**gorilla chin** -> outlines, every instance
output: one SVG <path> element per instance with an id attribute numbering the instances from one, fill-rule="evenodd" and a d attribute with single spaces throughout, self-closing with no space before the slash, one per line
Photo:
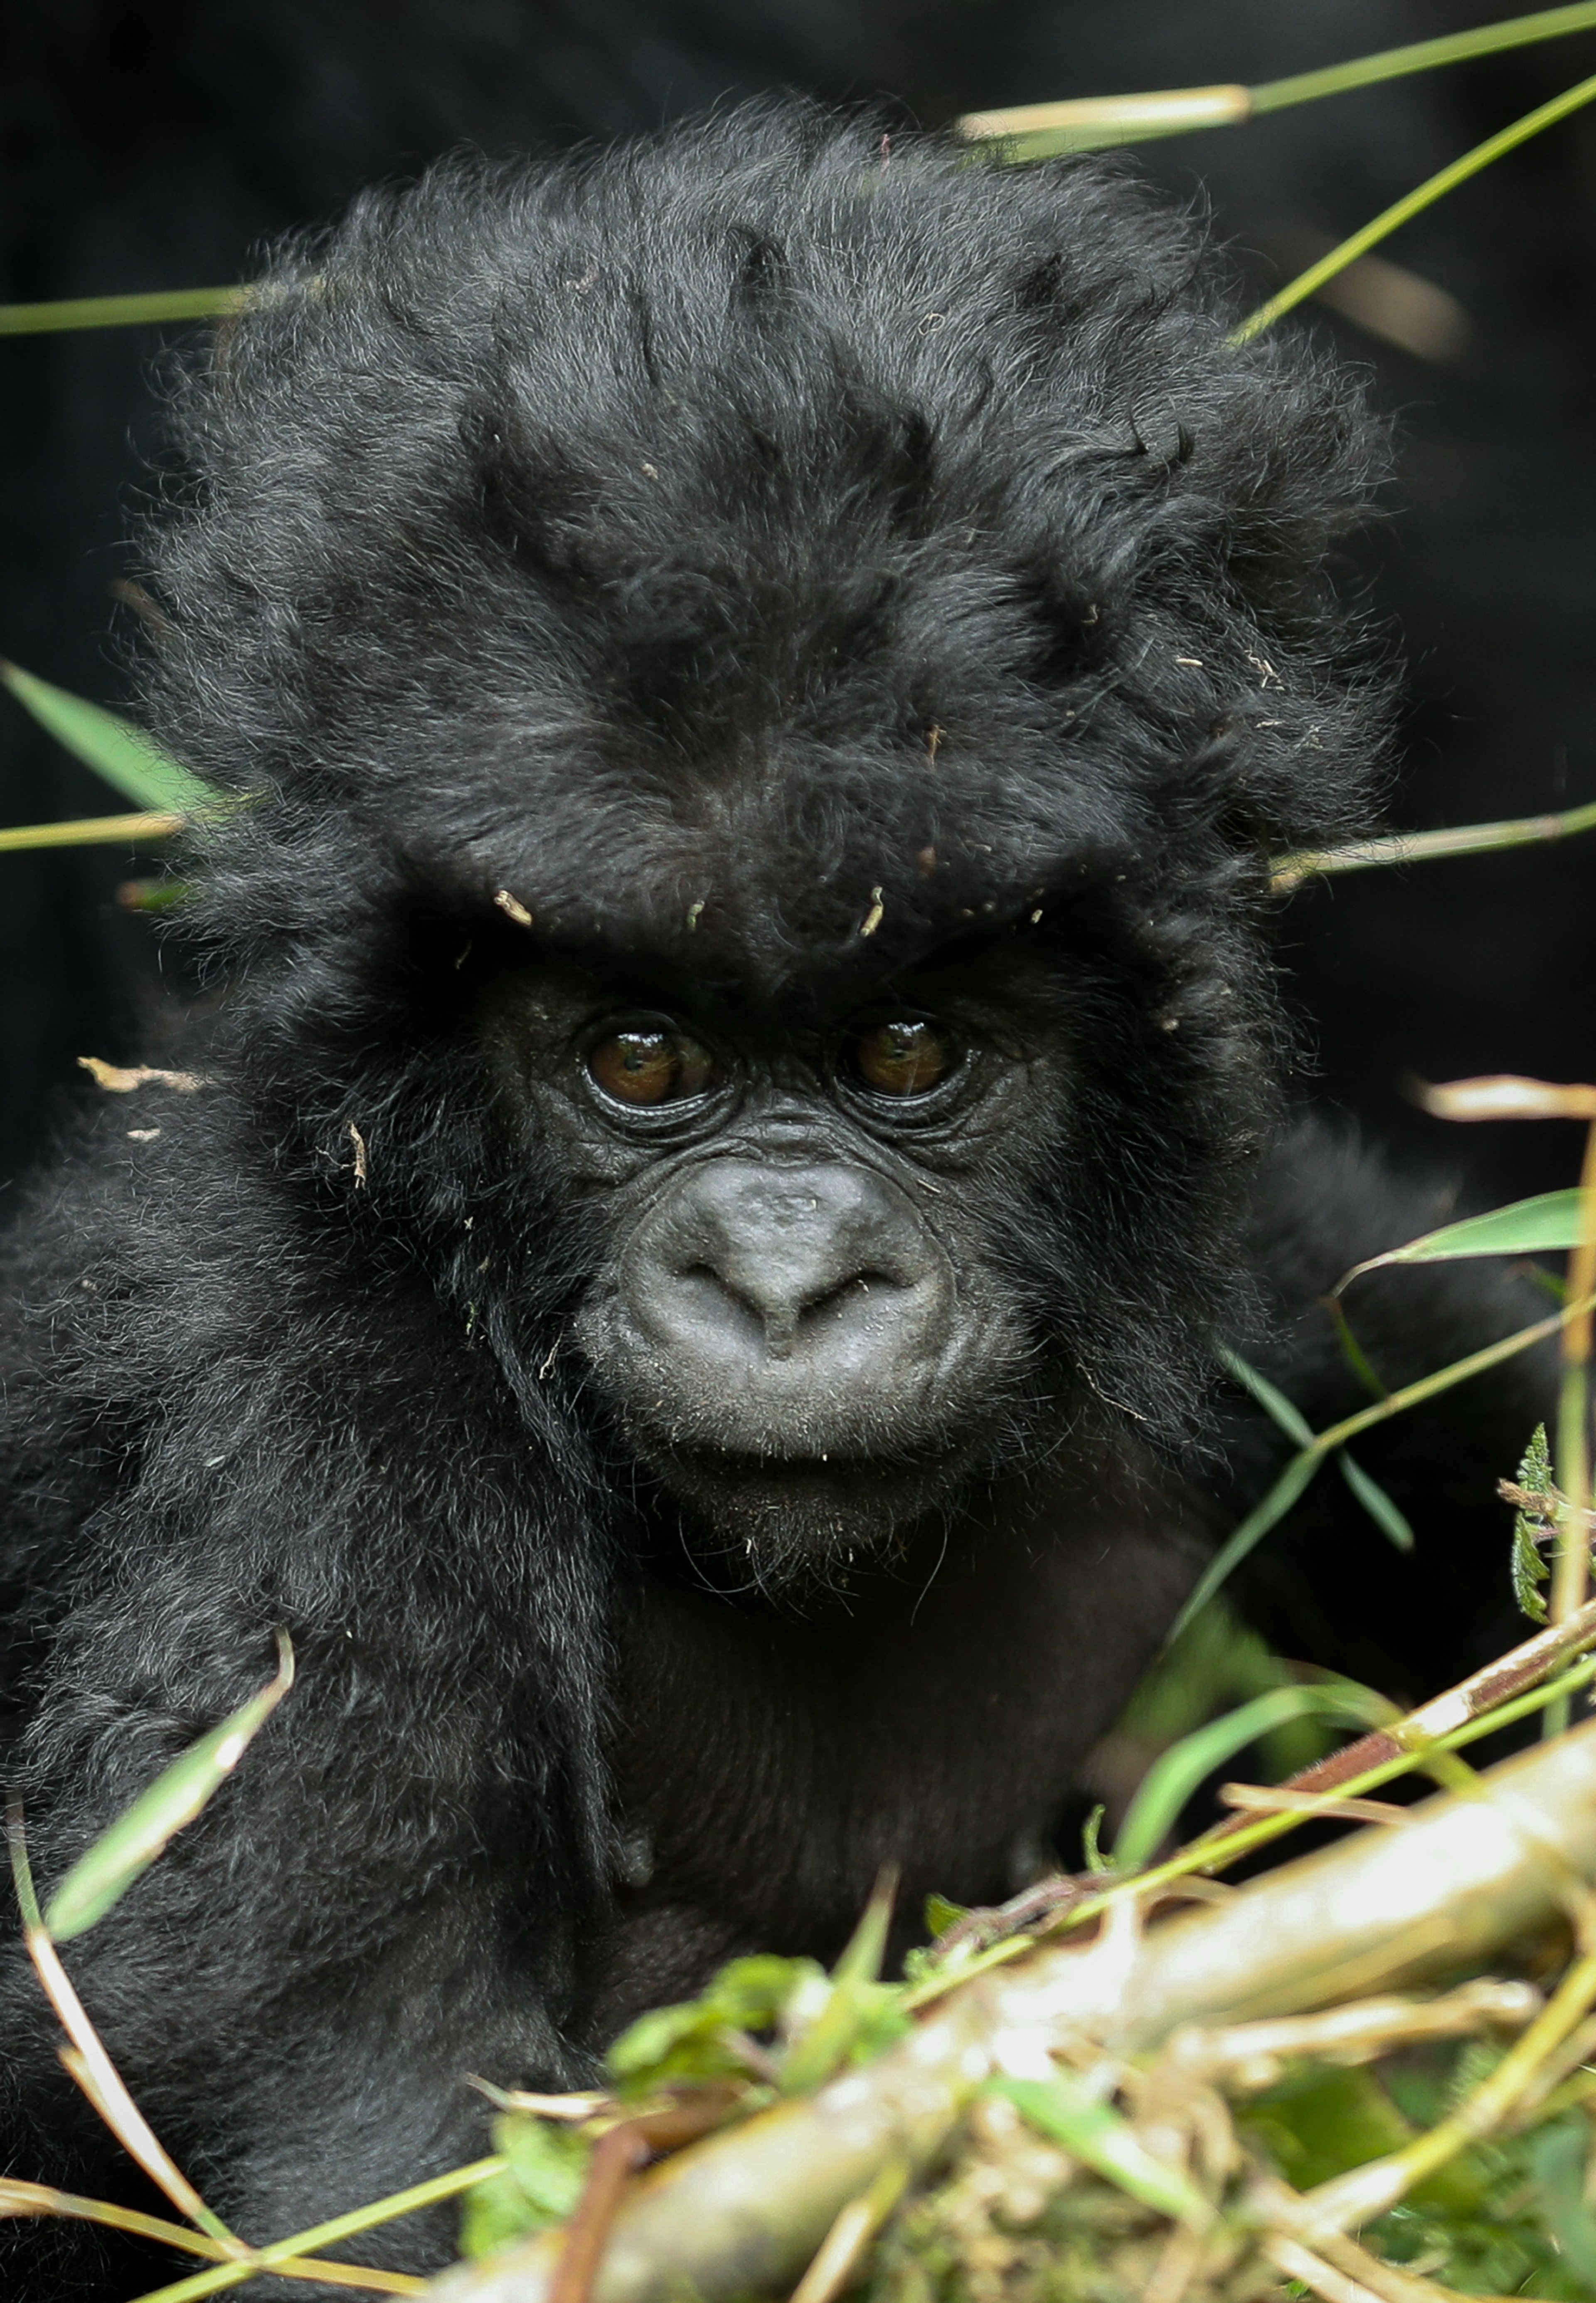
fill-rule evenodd
<path id="1" fill-rule="evenodd" d="M 988 1450 L 974 1441 L 933 1453 L 884 1457 L 783 1458 L 702 1449 L 638 1452 L 683 1511 L 685 1543 L 700 1572 L 727 1589 L 755 1587 L 768 1597 L 808 1607 L 829 1594 L 840 1597 L 858 1573 L 891 1567 L 909 1555 L 916 1535 L 930 1522 L 937 1531 L 985 1466 Z"/>

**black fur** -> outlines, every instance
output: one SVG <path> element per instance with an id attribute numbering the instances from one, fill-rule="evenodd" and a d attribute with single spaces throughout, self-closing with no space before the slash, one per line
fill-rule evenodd
<path id="1" fill-rule="evenodd" d="M 288 257 L 183 404 L 195 485 L 161 541 L 155 578 L 171 631 L 150 685 L 162 738 L 243 800 L 210 839 L 197 928 L 231 992 L 192 1053 L 203 1086 L 116 1101 L 19 1228 L 5 1361 L 11 1670 L 30 1839 L 46 1882 L 173 1752 L 266 1675 L 277 1625 L 294 1636 L 299 1685 L 206 1815 L 71 1957 L 87 2003 L 153 2124 L 240 2230 L 275 2237 L 471 2153 L 483 2116 L 461 2079 L 575 2080 L 615 2024 L 741 1946 L 836 1948 L 881 1863 L 972 1901 L 1002 1893 L 1152 1655 L 1205 1556 L 1279 1452 L 1245 1417 L 1216 1453 L 1213 1329 L 1242 1337 L 1320 1424 L 1358 1401 L 1310 1307 L 1356 1254 L 1422 1227 L 1428 1207 L 1310 1133 L 1279 1147 L 1281 1046 L 1260 933 L 1270 854 L 1342 836 L 1367 817 L 1382 694 L 1325 575 L 1380 459 L 1352 390 L 1297 347 L 1228 347 L 1229 312 L 1185 224 L 1113 166 L 999 172 L 953 148 L 795 105 L 746 109 L 613 153 L 536 169 L 453 162 Z M 670 1436 L 641 1443 L 574 1333 L 662 1158 L 601 1145 L 561 1036 L 593 986 L 688 1011 L 766 1083 L 727 1126 L 752 1155 L 779 1121 L 833 1150 L 860 1126 L 814 1088 L 838 1019 L 905 991 L 965 1016 L 996 1099 L 920 1142 L 869 1141 L 1022 1340 L 960 1396 L 972 1452 L 891 1543 L 800 1577 L 755 1533 L 741 1580 L 714 1515 L 673 1500 Z M 1496 1596 L 1492 1490 L 1540 1409 L 1521 1366 L 1464 1414 L 1441 1413 L 1388 1468 L 1422 1530 Z M 1412 1578 L 1366 1623 L 1385 1559 L 1328 1499 L 1313 1617 L 1281 1576 L 1259 1602 L 1333 1649 L 1337 1615 L 1359 1622 L 1369 1671 L 1427 1683 L 1483 1636 L 1478 1602 L 1437 1625 Z M 94 2191 L 123 2182 L 49 2054 L 50 2022 L 20 1961 L 7 1990 L 4 2121 L 17 2172 Z M 1377 1285 L 1367 1343 L 1391 1381 L 1535 1315 L 1506 1281 Z M 29 2233 L 31 2294 L 99 2291 L 100 2270 Z M 367 2260 L 439 2261 L 448 2226 L 361 2242 Z"/>

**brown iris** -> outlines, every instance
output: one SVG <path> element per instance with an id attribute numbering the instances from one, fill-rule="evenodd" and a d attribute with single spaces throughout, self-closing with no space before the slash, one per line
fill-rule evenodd
<path id="1" fill-rule="evenodd" d="M 684 1032 L 663 1025 L 637 1025 L 614 1033 L 595 1044 L 586 1060 L 591 1076 L 604 1094 L 619 1102 L 643 1108 L 700 1097 L 717 1083 L 717 1067 L 710 1051 Z"/>
<path id="2" fill-rule="evenodd" d="M 932 1024 L 919 1017 L 883 1020 L 861 1034 L 852 1047 L 852 1060 L 860 1080 L 874 1093 L 898 1099 L 924 1095 L 941 1083 L 953 1067 L 953 1050 L 946 1037 Z"/>

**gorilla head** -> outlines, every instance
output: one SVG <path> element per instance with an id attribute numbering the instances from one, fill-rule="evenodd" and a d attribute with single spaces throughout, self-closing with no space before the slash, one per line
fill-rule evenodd
<path id="1" fill-rule="evenodd" d="M 424 1267 L 535 1420 L 575 1414 L 641 1482 L 683 1506 L 689 1548 L 762 1583 L 829 1577 L 1086 1421 L 1164 1441 L 1189 1428 L 1204 1337 L 1223 1298 L 1236 1184 L 1266 1118 L 1268 1014 L 1251 924 L 1271 847 L 1330 838 L 1359 805 L 1368 704 L 1323 580 L 1325 545 L 1365 493 L 1370 439 L 1344 386 L 1294 351 L 1231 348 L 1180 224 L 1099 166 L 1004 171 L 959 150 L 785 106 L 740 111 L 609 160 L 535 169 L 450 164 L 409 191 L 369 197 L 332 240 L 287 264 L 224 340 L 189 404 L 200 496 L 164 541 L 160 585 L 172 631 L 153 685 L 159 725 L 186 757 L 251 797 L 217 840 L 205 924 L 244 978 L 227 1045 L 278 1172 Z"/>

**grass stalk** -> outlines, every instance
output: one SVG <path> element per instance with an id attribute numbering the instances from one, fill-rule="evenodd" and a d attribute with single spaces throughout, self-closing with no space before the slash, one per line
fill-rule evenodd
<path id="1" fill-rule="evenodd" d="M 1316 1435 L 1289 1461 L 1272 1489 L 1239 1525 L 1204 1573 L 1168 1635 L 1172 1643 L 1301 1494 L 1326 1459 L 1357 1434 L 1498 1364 L 1567 1328 L 1583 1315 L 1586 1357 L 1589 1353 L 1590 1316 L 1596 1295 L 1595 1285 L 1555 1314 L 1386 1396 Z"/>
<path id="2" fill-rule="evenodd" d="M 1592 75 L 1541 105 L 1474 147 L 1399 199 L 1281 289 L 1233 331 L 1231 341 L 1239 347 L 1253 341 L 1326 283 L 1418 214 L 1502 156 L 1596 98 L 1596 75 Z"/>
<path id="3" fill-rule="evenodd" d="M 290 2259 L 307 2257 L 386 2223 L 457 2197 L 476 2184 L 502 2172 L 507 2164 L 502 2155 L 495 2155 L 430 2179 L 285 2240 L 252 2250 L 248 2258 L 223 2264 L 137 2298 L 135 2303 L 195 2303 L 195 2299 L 244 2282 L 269 2271 L 278 2272 Z M 410 2291 L 421 2291 L 423 2283 L 417 2280 Z"/>
<path id="4" fill-rule="evenodd" d="M 1334 2230 L 1362 2224 L 1388 2211 L 1416 2186 L 1502 2123 L 1547 2059 L 1577 2025 L 1596 1998 L 1596 1953 L 1588 1952 L 1570 1968 L 1554 1995 L 1489 2076 L 1452 2114 L 1399 2150 L 1333 2178 L 1306 2195 L 1315 2219 Z"/>
<path id="5" fill-rule="evenodd" d="M 248 284 L 216 288 L 177 290 L 38 302 L 0 305 L 0 336 L 184 322 L 223 316 L 245 306 L 254 291 Z"/>
<path id="6" fill-rule="evenodd" d="M 1251 87 L 1231 83 L 1024 105 L 967 115 L 957 123 L 960 132 L 973 141 L 1002 141 L 1012 160 L 1027 161 L 1200 129 L 1228 125 L 1399 78 L 1596 28 L 1596 0 L 1578 2 L 1380 52 Z"/>
<path id="7" fill-rule="evenodd" d="M 1596 829 L 1596 800 L 1567 811 L 1418 832 L 1390 834 L 1328 850 L 1306 851 L 1281 857 L 1271 866 L 1272 892 L 1288 894 L 1310 879 L 1365 869 L 1543 844 Z"/>
<path id="8" fill-rule="evenodd" d="M 0 830 L 0 853 L 95 844 L 139 843 L 168 838 L 185 829 L 189 818 L 171 811 L 144 811 L 120 814 Z"/>

